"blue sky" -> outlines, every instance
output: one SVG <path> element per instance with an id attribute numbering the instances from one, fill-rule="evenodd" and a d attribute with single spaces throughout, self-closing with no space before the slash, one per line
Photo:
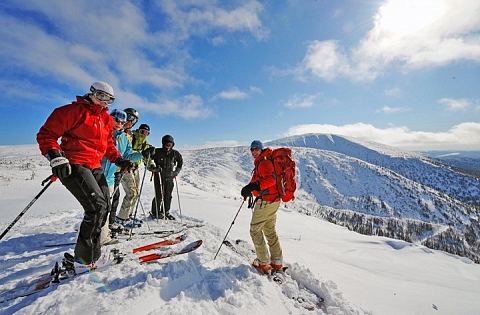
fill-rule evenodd
<path id="1" fill-rule="evenodd" d="M 161 145 L 161 137 L 166 134 L 174 135 L 177 148 L 246 145 L 256 138 L 265 141 L 303 133 L 332 133 L 363 138 L 408 150 L 478 150 L 480 146 L 480 124 L 477 117 L 480 113 L 480 2 L 468 0 L 440 0 L 340 1 L 324 0 L 208 1 L 204 0 L 112 1 L 75 0 L 27 1 L 3 0 L 0 5 L 0 83 L 3 129 L 0 135 L 0 145 L 35 143 L 36 133 L 54 108 L 68 103 L 87 92 L 91 83 L 100 80 L 110 83 L 115 91 L 116 100 L 109 108 L 135 107 L 140 113 L 140 123 L 148 123 L 153 131 L 148 140 L 154 145 Z"/>

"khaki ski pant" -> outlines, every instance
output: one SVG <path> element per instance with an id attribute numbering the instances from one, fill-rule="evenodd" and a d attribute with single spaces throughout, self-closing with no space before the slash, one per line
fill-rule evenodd
<path id="1" fill-rule="evenodd" d="M 120 210 L 117 216 L 121 219 L 125 220 L 129 218 L 133 211 L 133 209 L 138 198 L 138 189 L 140 178 L 138 168 L 125 174 L 124 175 L 121 181 L 125 194 Z"/>
<path id="2" fill-rule="evenodd" d="M 277 212 L 280 205 L 280 201 L 276 202 L 268 202 L 259 199 L 256 203 L 253 212 L 252 219 L 250 225 L 250 234 L 255 247 L 257 257 L 260 262 L 266 263 L 270 263 L 270 260 L 282 259 L 283 257 L 282 251 L 276 229 Z M 266 240 L 268 243 L 268 249 L 267 247 Z"/>

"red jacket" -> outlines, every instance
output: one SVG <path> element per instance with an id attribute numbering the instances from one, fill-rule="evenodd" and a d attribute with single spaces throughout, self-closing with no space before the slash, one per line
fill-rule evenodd
<path id="1" fill-rule="evenodd" d="M 260 186 L 260 191 L 253 191 L 253 196 L 260 196 L 262 200 L 269 201 L 275 201 L 279 200 L 279 194 L 276 185 L 276 181 L 274 175 L 274 167 L 272 162 L 270 158 L 273 151 L 269 148 L 266 148 L 261 154 L 260 156 L 256 158 L 254 162 L 255 168 L 252 177 L 251 182 L 258 181 Z"/>
<path id="2" fill-rule="evenodd" d="M 63 150 L 70 164 L 77 164 L 84 165 L 92 169 L 101 167 L 100 161 L 104 155 L 112 162 L 121 157 L 115 146 L 113 139 L 113 122 L 112 117 L 107 113 L 108 109 L 91 103 L 77 95 L 76 101 L 55 109 L 40 129 L 37 135 L 37 140 L 42 155 L 46 155 L 48 151 L 54 149 Z M 58 140 L 61 136 L 61 145 L 58 144 Z"/>

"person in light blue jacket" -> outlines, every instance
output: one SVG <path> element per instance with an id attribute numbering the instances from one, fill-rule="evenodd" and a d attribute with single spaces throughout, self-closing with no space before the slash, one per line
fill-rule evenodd
<path id="1" fill-rule="evenodd" d="M 131 145 L 123 129 L 123 127 L 126 121 L 127 115 L 124 111 L 115 109 L 110 114 L 113 118 L 114 132 L 113 136 L 115 145 L 120 154 L 121 154 L 123 159 L 135 162 L 141 159 L 154 151 L 153 146 L 141 152 L 133 152 Z M 113 194 L 119 194 L 118 186 L 121 178 L 121 174 L 119 171 L 119 167 L 104 157 L 101 161 L 101 165 L 110 191 L 110 200 L 114 199 Z M 110 212 L 108 215 L 107 222 L 102 229 L 100 245 L 112 244 L 111 230 L 116 230 L 117 228 L 115 221 L 116 213 L 111 213 L 118 207 L 110 205 Z M 116 197 L 117 203 L 119 198 Z"/>

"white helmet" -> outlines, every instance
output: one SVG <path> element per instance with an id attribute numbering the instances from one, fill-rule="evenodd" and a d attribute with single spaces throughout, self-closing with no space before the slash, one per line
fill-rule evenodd
<path id="1" fill-rule="evenodd" d="M 90 90 L 91 93 L 95 93 L 97 90 L 100 91 L 107 93 L 111 98 L 114 98 L 114 93 L 113 89 L 108 83 L 100 81 L 96 81 L 98 82 L 95 82 L 91 85 Z"/>

